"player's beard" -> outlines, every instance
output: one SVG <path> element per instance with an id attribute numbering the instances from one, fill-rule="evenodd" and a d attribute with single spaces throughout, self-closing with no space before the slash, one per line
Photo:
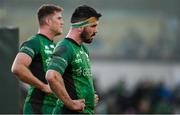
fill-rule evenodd
<path id="1" fill-rule="evenodd" d="M 62 34 L 62 30 L 61 32 L 57 32 L 56 31 L 55 36 L 61 35 Z"/>
<path id="2" fill-rule="evenodd" d="M 63 29 L 61 28 L 53 28 L 52 31 L 53 32 L 55 36 L 62 35 L 63 31 Z"/>
<path id="3" fill-rule="evenodd" d="M 84 29 L 80 36 L 82 41 L 85 43 L 86 43 L 90 44 L 93 40 L 93 38 L 91 37 L 95 36 L 96 33 L 94 33 L 91 35 Z"/>

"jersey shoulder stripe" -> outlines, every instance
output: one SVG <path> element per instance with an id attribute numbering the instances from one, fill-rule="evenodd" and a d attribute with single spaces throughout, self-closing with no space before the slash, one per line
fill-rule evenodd
<path id="1" fill-rule="evenodd" d="M 40 42 L 37 36 L 33 36 L 31 37 L 21 45 L 19 52 L 21 52 L 25 53 L 31 57 L 31 58 L 35 58 L 33 57 L 38 54 L 40 50 Z"/>

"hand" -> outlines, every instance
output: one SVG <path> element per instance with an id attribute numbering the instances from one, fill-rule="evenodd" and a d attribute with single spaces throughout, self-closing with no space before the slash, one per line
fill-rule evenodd
<path id="1" fill-rule="evenodd" d="M 44 86 L 41 90 L 46 93 L 49 94 L 53 93 L 52 92 L 52 91 L 49 85 L 47 84 L 48 85 L 44 85 Z"/>
<path id="2" fill-rule="evenodd" d="M 85 99 L 81 99 L 77 100 L 73 100 L 72 99 L 73 103 L 69 108 L 69 109 L 77 111 L 84 111 L 85 105 Z"/>
<path id="3" fill-rule="evenodd" d="M 99 100 L 99 98 L 97 94 L 94 94 L 94 102 L 95 106 L 96 106 Z"/>

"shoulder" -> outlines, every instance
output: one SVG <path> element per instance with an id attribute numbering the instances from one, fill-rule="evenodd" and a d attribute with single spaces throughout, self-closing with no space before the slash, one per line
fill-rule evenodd
<path id="1" fill-rule="evenodd" d="M 60 41 L 56 44 L 55 50 L 54 48 L 54 53 L 52 54 L 56 55 L 60 55 L 65 53 L 69 53 L 70 49 L 70 46 L 67 40 L 65 39 L 64 39 Z"/>
<path id="2" fill-rule="evenodd" d="M 28 40 L 27 40 L 23 43 L 22 43 L 21 47 L 27 45 L 30 47 L 38 47 L 39 46 L 40 42 L 37 36 L 31 36 L 33 37 L 29 37 Z"/>
<path id="3" fill-rule="evenodd" d="M 67 42 L 63 40 L 59 42 L 58 42 L 53 52 L 52 58 L 55 59 L 57 58 L 63 60 L 64 61 L 65 60 L 68 64 L 70 62 L 73 56 L 72 50 L 70 49 L 73 49 L 69 47 L 71 46 L 67 43 L 65 43 Z"/>
<path id="4" fill-rule="evenodd" d="M 20 51 L 18 52 L 22 52 L 27 54 L 33 58 L 34 56 L 34 55 L 38 54 L 40 47 L 40 42 L 37 36 L 33 36 L 29 38 L 28 39 L 28 40 L 23 43 L 20 48 Z"/>

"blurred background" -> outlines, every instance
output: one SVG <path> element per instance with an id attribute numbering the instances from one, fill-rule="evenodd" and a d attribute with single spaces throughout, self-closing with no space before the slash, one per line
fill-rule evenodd
<path id="1" fill-rule="evenodd" d="M 92 44 L 86 46 L 89 48 L 92 62 L 92 69 L 94 76 L 95 85 L 97 94 L 100 96 L 100 101 L 96 109 L 96 113 L 102 113 L 106 114 L 119 113 L 127 114 L 134 113 L 175 113 L 173 114 L 180 113 L 180 12 L 180 0 L 0 0 L 0 52 L 1 56 L 0 61 L 0 87 L 1 91 L 0 96 L 0 113 L 22 113 L 22 106 L 27 92 L 28 86 L 20 82 L 11 74 L 10 69 L 20 44 L 28 38 L 36 33 L 38 29 L 38 24 L 36 16 L 36 12 L 40 5 L 47 3 L 52 3 L 60 6 L 64 8 L 64 12 L 63 15 L 65 23 L 64 31 L 63 35 L 56 38 L 56 42 L 62 39 L 67 33 L 70 26 L 70 18 L 73 11 L 78 5 L 86 4 L 91 6 L 104 15 L 100 19 L 99 31 Z"/>

